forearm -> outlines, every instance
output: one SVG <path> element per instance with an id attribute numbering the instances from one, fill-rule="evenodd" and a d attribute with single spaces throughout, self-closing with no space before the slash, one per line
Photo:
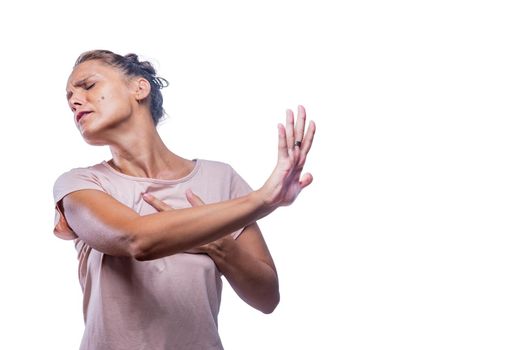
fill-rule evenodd
<path id="1" fill-rule="evenodd" d="M 237 294 L 247 303 L 253 307 L 265 313 L 271 313 L 277 306 L 280 298 L 279 293 L 278 277 L 275 269 L 266 263 L 253 257 L 249 252 L 239 247 L 235 240 L 223 240 L 219 243 L 214 242 L 207 245 L 206 250 L 207 254 L 212 258 L 219 269 L 227 279 Z"/>
<path id="2" fill-rule="evenodd" d="M 271 210 L 264 205 L 256 191 L 248 195 L 232 200 L 201 206 L 160 212 L 153 214 L 137 217 L 129 223 L 130 238 L 134 257 L 140 260 L 151 260 L 181 252 L 213 241 L 229 233 L 246 226 L 268 214 Z"/>

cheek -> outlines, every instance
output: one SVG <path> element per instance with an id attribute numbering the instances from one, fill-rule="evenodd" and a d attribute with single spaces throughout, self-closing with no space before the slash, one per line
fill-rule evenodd
<path id="1" fill-rule="evenodd" d="M 113 111 L 114 109 L 118 109 L 119 102 L 118 96 L 114 96 L 111 94 L 104 93 L 97 96 L 96 97 L 96 103 L 98 107 L 105 111 Z"/>
<path id="2" fill-rule="evenodd" d="M 110 94 L 108 95 L 107 92 L 102 92 L 94 96 L 96 100 L 97 103 L 105 102 L 103 101 L 106 100 L 106 96 L 111 96 L 110 95 Z"/>
<path id="3" fill-rule="evenodd" d="M 105 112 L 103 113 L 111 116 L 119 118 L 123 115 L 128 115 L 131 111 L 131 107 L 126 97 L 120 94 L 101 94 L 97 99 L 97 103 L 101 108 Z"/>
<path id="4" fill-rule="evenodd" d="M 99 112 L 107 117 L 114 118 L 119 118 L 130 113 L 129 98 L 127 95 L 116 89 L 105 89 L 97 92 L 97 94 L 93 96 L 95 105 L 96 105 Z"/>

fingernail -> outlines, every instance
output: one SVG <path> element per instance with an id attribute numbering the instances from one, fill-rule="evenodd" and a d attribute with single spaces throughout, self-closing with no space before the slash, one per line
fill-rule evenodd
<path id="1" fill-rule="evenodd" d="M 145 199 L 151 199 L 151 195 L 148 193 L 144 193 L 142 194 Z"/>

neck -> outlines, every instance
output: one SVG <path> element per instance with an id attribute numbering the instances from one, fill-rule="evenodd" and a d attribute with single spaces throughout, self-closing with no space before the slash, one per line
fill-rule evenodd
<path id="1" fill-rule="evenodd" d="M 178 156 L 169 150 L 160 137 L 152 122 L 147 125 L 136 125 L 131 128 L 129 128 L 130 132 L 124 133 L 120 133 L 118 138 L 109 143 L 110 148 L 113 158 L 108 163 L 118 171 L 129 176 L 163 179 L 172 179 L 181 177 L 187 174 L 192 168 L 192 162 Z"/>

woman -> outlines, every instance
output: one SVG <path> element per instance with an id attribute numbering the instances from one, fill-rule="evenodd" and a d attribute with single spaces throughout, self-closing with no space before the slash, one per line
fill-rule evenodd
<path id="1" fill-rule="evenodd" d="M 280 206 L 291 204 L 303 188 L 311 184 L 312 176 L 301 172 L 313 140 L 315 125 L 311 121 L 305 134 L 305 109 L 299 105 L 296 126 L 292 111 L 287 112 L 286 126 L 278 125 L 278 162 L 270 177 L 260 189 L 252 191 L 244 180 L 227 164 L 212 161 L 184 159 L 170 151 L 157 133 L 156 126 L 163 114 L 161 88 L 167 84 L 148 62 L 140 62 L 135 54 L 123 56 L 104 50 L 85 52 L 78 59 L 67 83 L 67 99 L 77 127 L 87 143 L 94 145 L 109 145 L 113 159 L 85 168 L 75 168 L 61 175 L 54 184 L 54 197 L 56 205 L 55 234 L 62 239 L 74 239 L 79 259 L 79 277 L 84 296 L 85 330 L 80 349 L 222 349 L 217 327 L 221 288 L 221 273 L 226 277 L 238 295 L 251 306 L 265 313 L 271 313 L 279 302 L 278 278 L 271 256 L 256 222 Z"/>

